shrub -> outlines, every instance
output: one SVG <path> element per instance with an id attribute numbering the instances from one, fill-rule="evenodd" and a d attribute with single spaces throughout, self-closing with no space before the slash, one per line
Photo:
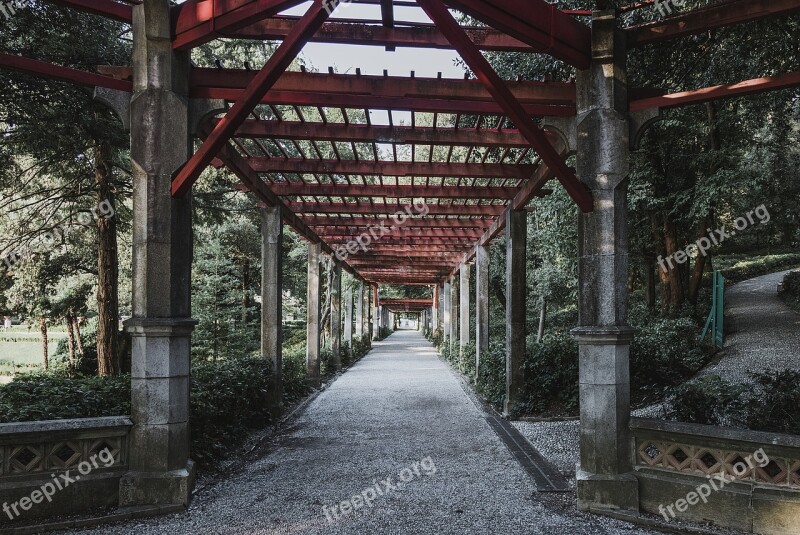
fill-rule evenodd
<path id="1" fill-rule="evenodd" d="M 744 403 L 742 397 L 747 391 L 746 387 L 733 385 L 715 375 L 709 375 L 679 386 L 674 389 L 671 400 L 672 412 L 671 418 L 686 422 L 714 425 L 741 425 L 743 415 Z"/>
<path id="2" fill-rule="evenodd" d="M 502 407 L 504 401 L 506 390 L 506 385 L 505 381 L 506 373 L 506 351 L 504 343 L 490 342 L 489 351 L 481 355 L 481 363 L 476 383 L 476 389 L 477 393 L 490 403 L 497 407 Z"/>
<path id="3" fill-rule="evenodd" d="M 784 283 L 784 291 L 781 295 L 781 297 L 784 301 L 788 305 L 800 313 L 800 271 L 794 271 L 787 274 L 784 278 L 783 285 Z"/>
<path id="4" fill-rule="evenodd" d="M 529 414 L 555 413 L 564 414 L 572 414 L 577 412 L 579 396 L 578 373 L 578 345 L 570 334 L 564 332 L 545 336 L 540 343 L 536 343 L 532 337 L 528 339 L 526 359 L 524 365 L 526 381 L 526 400 L 522 407 L 515 408 Z"/>

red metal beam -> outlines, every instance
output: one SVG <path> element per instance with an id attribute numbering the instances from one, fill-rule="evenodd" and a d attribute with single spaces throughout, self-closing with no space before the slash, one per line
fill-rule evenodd
<path id="1" fill-rule="evenodd" d="M 415 238 L 435 238 L 450 239 L 456 241 L 462 241 L 465 239 L 475 239 L 480 238 L 483 234 L 483 230 L 472 228 L 455 229 L 417 228 L 393 227 L 387 226 L 385 230 L 382 232 L 375 231 L 374 238 L 370 237 L 371 241 L 382 241 L 387 238 L 389 239 L 396 238 L 402 239 Z M 352 231 L 350 229 L 328 228 L 320 228 L 315 232 L 321 237 L 337 237 L 338 240 L 356 239 L 362 236 L 370 236 L 369 232 L 359 228 Z M 383 232 L 389 232 L 385 234 Z"/>
<path id="2" fill-rule="evenodd" d="M 543 0 L 492 0 L 491 2 L 483 0 L 446 0 L 447 5 L 457 9 L 505 33 L 545 52 L 579 69 L 589 68 L 591 44 L 591 33 L 588 27 Z M 431 17 L 441 31 L 441 25 Z"/>
<path id="3" fill-rule="evenodd" d="M 292 212 L 300 214 L 314 213 L 323 214 L 359 214 L 392 215 L 400 212 L 405 214 L 405 205 L 399 204 L 347 203 L 306 202 L 287 203 Z M 457 205 L 433 204 L 427 206 L 428 214 L 432 216 L 443 215 L 459 215 L 492 216 L 500 215 L 505 209 L 505 205 Z"/>
<path id="4" fill-rule="evenodd" d="M 387 226 L 393 226 L 399 224 L 392 218 L 348 217 L 344 218 L 323 216 L 307 216 L 302 219 L 311 227 L 368 227 L 383 224 Z M 410 218 L 404 220 L 402 224 L 403 228 L 488 228 L 492 223 L 493 219 L 458 218 L 460 219 L 422 218 Z"/>
<path id="5" fill-rule="evenodd" d="M 260 157 L 254 157 L 247 160 L 255 171 L 263 173 L 333 174 L 338 175 L 397 176 L 460 177 L 510 179 L 527 179 L 535 172 L 536 166 L 527 164 L 497 164 L 426 162 L 405 162 L 350 160 L 316 160 L 295 158 L 283 159 Z"/>
<path id="6" fill-rule="evenodd" d="M 479 50 L 474 46 L 445 6 L 440 0 L 417 0 L 428 15 L 451 42 L 464 60 L 504 110 L 508 116 L 538 153 L 543 161 L 552 171 L 579 207 L 585 213 L 592 212 L 594 205 L 591 194 L 584 184 L 580 182 L 548 140 L 547 136 L 537 126 Z M 556 8 L 542 2 L 549 9 Z M 507 0 L 512 3 L 517 0 Z"/>
<path id="7" fill-rule="evenodd" d="M 218 153 L 296 57 L 305 44 L 309 36 L 313 34 L 331 14 L 321 0 L 315 0 L 306 13 L 293 29 L 290 35 L 276 50 L 259 73 L 254 78 L 221 122 L 217 124 L 207 139 L 184 167 L 178 171 L 173 181 L 172 190 L 173 196 L 183 196 L 190 190 L 193 184 Z"/>
<path id="8" fill-rule="evenodd" d="M 695 90 L 672 94 L 637 100 L 630 103 L 630 111 L 637 111 L 652 108 L 668 108 L 703 103 L 720 99 L 736 97 L 783 89 L 800 85 L 800 71 L 776 76 L 754 79 L 732 84 L 714 86 Z"/>
<path id="9" fill-rule="evenodd" d="M 236 137 L 339 142 L 367 142 L 407 144 L 525 148 L 530 146 L 529 142 L 516 130 L 477 129 L 473 128 L 417 127 L 355 124 L 342 124 L 290 121 L 261 121 L 253 119 L 245 122 L 237 131 Z M 550 132 L 545 132 L 550 142 L 555 142 L 558 136 Z"/>
<path id="10" fill-rule="evenodd" d="M 322 196 L 366 198 L 370 197 L 428 199 L 440 198 L 479 199 L 493 199 L 512 200 L 518 192 L 518 188 L 502 187 L 435 186 L 387 185 L 358 185 L 336 184 L 298 183 L 276 183 L 268 186 L 277 196 Z"/>
<path id="11" fill-rule="evenodd" d="M 0 68 L 48 78 L 58 80 L 65 81 L 88 87 L 104 87 L 128 92 L 132 92 L 132 82 L 127 80 L 120 80 L 112 77 L 60 66 L 12 54 L 0 53 Z"/>
<path id="12" fill-rule="evenodd" d="M 132 23 L 132 6 L 108 0 L 45 0 L 54 4 L 72 8 L 89 13 L 102 16 L 126 23 Z"/>
<path id="13" fill-rule="evenodd" d="M 439 237 L 420 239 L 422 238 L 400 238 L 387 236 L 382 238 L 377 242 L 370 244 L 368 250 L 384 250 L 388 248 L 395 252 L 398 246 L 426 247 L 435 246 L 440 246 L 445 247 L 440 250 L 446 252 L 448 251 L 466 253 L 475 242 L 474 238 L 443 238 Z M 359 236 L 328 236 L 325 241 L 333 248 L 337 246 L 345 246 L 350 243 L 355 241 Z"/>
<path id="14" fill-rule="evenodd" d="M 626 28 L 627 42 L 631 48 L 702 33 L 713 29 L 740 24 L 772 16 L 789 14 L 800 10 L 800 3 L 796 0 L 732 0 L 711 5 L 689 11 L 676 16 L 650 23 Z M 665 1 L 659 5 L 663 15 L 671 15 L 671 2 Z"/>
<path id="15" fill-rule="evenodd" d="M 187 50 L 211 41 L 221 36 L 225 32 L 233 31 L 272 16 L 303 3 L 303 0 L 188 0 L 182 4 L 173 7 L 173 48 L 180 50 Z"/>
<path id="16" fill-rule="evenodd" d="M 448 41 L 435 27 L 428 25 L 420 25 L 386 28 L 381 26 L 359 23 L 327 22 L 310 41 L 335 44 L 349 44 L 373 46 L 448 49 L 452 48 Z M 472 41 L 482 50 L 509 52 L 533 52 L 545 50 L 545 46 L 533 47 L 492 28 L 478 27 L 464 27 Z M 285 38 L 296 21 L 296 17 L 279 16 L 260 21 L 238 30 L 218 32 L 228 37 L 249 39 L 280 40 Z"/>

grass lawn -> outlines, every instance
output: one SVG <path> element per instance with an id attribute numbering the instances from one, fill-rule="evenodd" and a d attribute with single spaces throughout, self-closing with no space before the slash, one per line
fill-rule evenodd
<path id="1" fill-rule="evenodd" d="M 13 369 L 12 365 L 25 366 L 21 371 L 32 371 L 31 365 L 38 367 L 42 362 L 42 355 L 40 334 L 35 331 L 28 332 L 26 328 L 15 328 L 8 332 L 0 331 L 0 374 L 9 374 Z M 55 332 L 48 336 L 49 353 L 51 357 L 56 350 L 59 340 L 66 337 L 64 332 L 59 333 Z"/>

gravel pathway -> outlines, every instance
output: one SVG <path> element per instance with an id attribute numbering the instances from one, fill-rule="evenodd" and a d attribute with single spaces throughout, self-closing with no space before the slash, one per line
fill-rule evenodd
<path id="1" fill-rule="evenodd" d="M 729 381 L 740 384 L 752 382 L 754 373 L 766 371 L 800 370 L 800 359 L 797 352 L 800 347 L 800 315 L 785 305 L 777 295 L 777 286 L 788 271 L 784 271 L 751 279 L 731 286 L 726 292 L 726 331 L 733 333 L 727 336 L 724 351 L 719 361 L 706 368 L 700 375 L 716 374 Z"/>
<path id="2" fill-rule="evenodd" d="M 116 525 L 81 532 L 103 534 L 188 534 L 200 533 L 231 534 L 500 534 L 622 534 L 641 535 L 653 533 L 616 520 L 577 513 L 573 493 L 537 494 L 532 481 L 487 424 L 484 415 L 463 391 L 458 380 L 419 333 L 402 331 L 375 345 L 376 349 L 326 389 L 279 439 L 279 444 L 240 473 L 236 473 L 201 493 L 186 513 Z M 372 496 L 375 484 L 388 478 L 393 486 L 406 479 L 401 488 L 386 491 L 384 483 L 370 508 L 362 504 L 357 511 L 335 517 L 330 507 L 355 495 Z M 327 519 L 322 506 L 327 506 L 333 521 Z"/>

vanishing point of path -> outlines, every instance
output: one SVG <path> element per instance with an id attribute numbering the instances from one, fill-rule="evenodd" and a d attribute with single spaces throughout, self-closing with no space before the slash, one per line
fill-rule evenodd
<path id="1" fill-rule="evenodd" d="M 277 446 L 240 471 L 198 494 L 186 513 L 97 528 L 83 533 L 190 534 L 455 534 L 643 534 L 652 533 L 615 520 L 576 513 L 574 493 L 538 494 L 533 482 L 489 426 L 483 413 L 464 392 L 458 379 L 438 357 L 429 343 L 418 332 L 400 331 L 376 345 L 374 350 L 322 392 L 279 438 Z M 391 476 L 393 485 L 412 476 L 402 487 L 375 498 L 373 505 L 328 521 L 322 507 L 331 506 L 367 491 Z"/>
<path id="2" fill-rule="evenodd" d="M 754 278 L 735 284 L 726 291 L 726 331 L 732 332 L 726 339 L 724 351 L 719 361 L 704 370 L 702 375 L 715 374 L 729 381 L 739 384 L 752 382 L 755 373 L 773 371 L 800 370 L 798 351 L 800 347 L 800 315 L 784 304 L 777 294 L 777 287 L 788 271 L 784 271 Z"/>

